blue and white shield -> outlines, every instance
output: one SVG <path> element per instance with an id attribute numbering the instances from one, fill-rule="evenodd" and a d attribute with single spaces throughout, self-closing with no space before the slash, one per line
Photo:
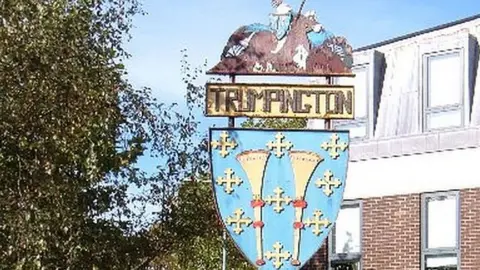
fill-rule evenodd
<path id="1" fill-rule="evenodd" d="M 210 128 L 210 153 L 214 192 L 219 215 L 233 240 L 244 255 L 254 265 L 261 269 L 297 269 L 303 266 L 321 246 L 328 235 L 336 219 L 342 202 L 345 185 L 349 152 L 349 131 L 313 130 L 284 130 L 229 128 Z"/>

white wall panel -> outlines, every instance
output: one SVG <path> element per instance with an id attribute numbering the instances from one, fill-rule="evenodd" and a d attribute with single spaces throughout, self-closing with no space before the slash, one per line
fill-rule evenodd
<path id="1" fill-rule="evenodd" d="M 440 152 L 428 154 L 407 156 L 355 162 L 349 162 L 346 187 L 344 195 L 345 199 L 354 199 L 394 195 L 418 193 L 469 188 L 480 187 L 480 176 L 478 169 L 480 162 L 480 148 L 473 148 L 461 150 Z"/>

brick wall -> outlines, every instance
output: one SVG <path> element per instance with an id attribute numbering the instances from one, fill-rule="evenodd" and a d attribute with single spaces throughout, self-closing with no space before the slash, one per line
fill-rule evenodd
<path id="1" fill-rule="evenodd" d="M 461 270 L 476 270 L 480 269 L 480 188 L 476 189 L 472 189 L 462 190 L 460 194 L 461 208 Z"/>
<path id="2" fill-rule="evenodd" d="M 300 269 L 302 270 L 327 270 L 328 260 L 328 252 L 327 254 L 328 248 L 328 238 L 324 243 L 320 250 L 310 259 L 305 266 Z"/>
<path id="3" fill-rule="evenodd" d="M 413 270 L 420 269 L 420 202 L 421 200 L 419 195 L 403 195 L 401 196 L 395 196 L 367 199 L 363 201 L 363 237 L 362 241 L 363 265 L 363 270 Z"/>
<path id="4" fill-rule="evenodd" d="M 421 246 L 421 201 L 420 194 L 404 195 L 363 199 L 363 209 L 362 214 L 363 218 L 362 239 L 363 266 L 362 270 L 420 270 Z M 461 208 L 461 270 L 480 270 L 480 188 L 461 190 L 460 194 Z M 320 250 L 308 263 L 302 270 L 324 270 L 328 267 L 327 241 Z"/>

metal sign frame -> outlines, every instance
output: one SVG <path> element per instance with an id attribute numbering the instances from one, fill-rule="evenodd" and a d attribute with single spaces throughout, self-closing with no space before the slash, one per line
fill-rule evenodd
<path id="1" fill-rule="evenodd" d="M 205 107 L 204 114 L 208 117 L 246 117 L 269 118 L 298 118 L 321 119 L 354 119 L 354 108 L 355 100 L 354 86 L 347 85 L 317 84 L 296 84 L 274 83 L 206 83 Z M 258 102 L 263 102 L 262 106 L 258 106 Z"/>

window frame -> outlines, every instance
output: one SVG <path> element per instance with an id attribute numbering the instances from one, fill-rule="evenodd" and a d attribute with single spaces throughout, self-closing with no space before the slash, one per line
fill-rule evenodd
<path id="1" fill-rule="evenodd" d="M 358 262 L 359 266 L 359 270 L 363 270 L 362 253 L 363 245 L 362 241 L 363 237 L 363 202 L 360 200 L 344 200 L 338 214 L 337 213 L 337 219 L 341 209 L 346 208 L 358 208 L 360 216 L 360 222 L 359 220 L 360 230 L 359 241 L 360 247 L 360 253 L 335 253 L 335 243 L 336 223 L 332 228 L 329 234 L 328 241 L 328 270 L 332 270 L 332 264 L 336 262 Z"/>
<path id="2" fill-rule="evenodd" d="M 452 49 L 428 53 L 423 55 L 423 76 L 425 79 L 423 85 L 424 89 L 423 94 L 423 107 L 424 105 L 423 114 L 423 118 L 425 119 L 423 128 L 427 131 L 435 131 L 439 130 L 464 127 L 466 123 L 465 119 L 466 117 L 464 110 L 465 108 L 465 86 L 464 79 L 458 82 L 460 90 L 460 102 L 455 104 L 442 105 L 438 106 L 429 106 L 428 104 L 431 99 L 432 94 L 429 83 L 431 75 L 429 68 L 430 61 L 432 58 L 446 56 L 454 55 L 458 55 L 461 67 L 460 72 L 460 77 L 463 78 L 465 77 L 465 61 L 464 56 L 465 52 L 463 48 L 456 48 Z M 456 126 L 452 126 L 436 128 L 432 128 L 428 126 L 428 116 L 434 115 L 438 113 L 442 113 L 457 112 L 458 110 L 461 114 L 461 120 L 460 124 Z"/>
<path id="3" fill-rule="evenodd" d="M 351 137 L 350 141 L 365 141 L 373 138 L 377 117 L 378 108 L 381 94 L 381 83 L 383 80 L 383 55 L 380 51 L 373 50 L 363 51 L 354 53 L 354 63 L 351 69 L 353 73 L 357 69 L 362 68 L 366 68 L 366 94 L 366 102 L 365 106 L 366 116 L 357 119 L 354 113 L 355 118 L 351 120 L 336 120 L 332 121 L 334 129 L 342 129 L 350 127 L 356 127 L 365 126 L 365 135 L 362 137 Z M 355 111 L 355 106 L 359 106 L 355 103 L 354 108 Z"/>
<path id="4" fill-rule="evenodd" d="M 423 133 L 426 133 L 459 129 L 469 126 L 471 115 L 471 110 L 473 99 L 473 93 L 474 89 L 473 85 L 474 69 L 475 62 L 473 58 L 475 54 L 475 39 L 467 32 L 461 32 L 454 35 L 436 38 L 435 42 L 429 41 L 419 44 L 421 63 L 419 67 L 419 86 L 421 91 L 419 91 L 420 109 L 419 122 Z M 458 104 L 451 104 L 443 106 L 437 106 L 429 108 L 428 103 L 430 95 L 429 86 L 429 59 L 438 56 L 453 54 L 454 52 L 459 54 L 461 81 L 459 82 L 461 91 L 460 96 L 462 101 Z M 436 128 L 430 128 L 428 124 L 428 117 L 437 113 L 442 113 L 455 112 L 457 111 L 461 112 L 461 121 L 460 125 L 440 127 Z"/>
<path id="5" fill-rule="evenodd" d="M 457 270 L 460 270 L 461 266 L 461 208 L 460 191 L 444 191 L 440 192 L 425 193 L 421 195 L 421 266 L 420 270 L 426 270 L 426 265 L 427 257 L 432 256 L 457 256 Z M 440 197 L 454 197 L 456 204 L 456 247 L 448 248 L 427 248 L 428 224 L 428 213 L 427 200 L 433 198 L 438 198 Z"/>
<path id="6" fill-rule="evenodd" d="M 334 125 L 336 129 L 344 127 L 365 127 L 365 135 L 361 137 L 351 137 L 352 140 L 361 140 L 365 139 L 369 137 L 369 132 L 370 128 L 369 119 L 370 112 L 369 111 L 370 104 L 369 95 L 371 84 L 370 80 L 371 72 L 371 63 L 363 63 L 352 66 L 352 72 L 355 73 L 355 70 L 359 69 L 366 72 L 366 88 L 365 86 L 366 93 L 364 93 L 366 102 L 365 106 L 365 110 L 366 114 L 364 117 L 358 118 L 354 115 L 355 119 L 351 120 L 344 120 L 340 122 L 337 121 Z M 359 105 L 355 104 L 354 109 Z"/>

